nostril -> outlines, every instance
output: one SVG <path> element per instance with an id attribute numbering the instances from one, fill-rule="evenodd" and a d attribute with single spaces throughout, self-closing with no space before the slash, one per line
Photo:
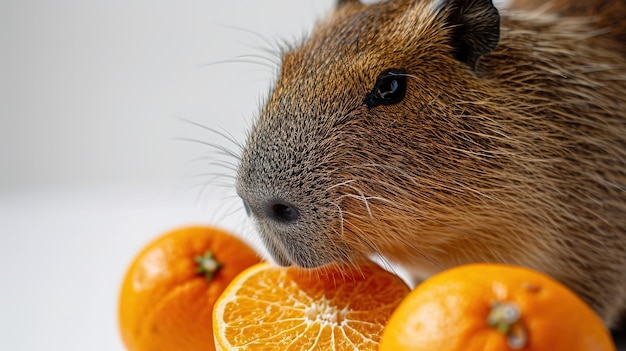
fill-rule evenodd
<path id="1" fill-rule="evenodd" d="M 299 212 L 297 208 L 293 205 L 286 202 L 277 200 L 273 200 L 266 203 L 264 210 L 267 217 L 278 222 L 284 223 L 288 223 L 293 222 L 297 220 L 299 216 Z"/>

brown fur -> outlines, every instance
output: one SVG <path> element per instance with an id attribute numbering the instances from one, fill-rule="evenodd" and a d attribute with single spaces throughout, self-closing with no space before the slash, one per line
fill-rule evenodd
<path id="1" fill-rule="evenodd" d="M 594 26 L 598 28 L 603 28 L 615 38 L 615 50 L 626 55 L 626 22 L 624 18 L 626 11 L 626 0 L 554 0 L 546 2 L 545 0 L 512 0 L 510 7 L 520 9 L 535 9 L 545 7 L 546 10 L 552 11 L 562 16 L 595 17 Z"/>
<path id="2" fill-rule="evenodd" d="M 285 51 L 279 76 L 242 153 L 237 190 L 255 218 L 262 239 L 277 263 L 314 267 L 333 262 L 353 263 L 368 255 L 380 255 L 407 268 L 415 277 L 422 278 L 455 265 L 477 261 L 500 262 L 523 265 L 545 272 L 569 286 L 592 305 L 609 327 L 614 324 L 626 307 L 626 63 L 624 29 L 611 31 L 590 16 L 569 17 L 549 10 L 502 10 L 499 46 L 479 60 L 475 70 L 455 57 L 454 27 L 446 23 L 446 10 L 438 12 L 428 0 L 393 1 L 369 5 L 347 0 L 303 42 Z M 406 97 L 397 104 L 370 108 L 363 103 L 380 73 L 390 68 L 404 69 L 408 76 Z M 294 221 L 278 221 L 267 213 L 267 202 L 295 208 L 300 215 Z M 624 28 L 626 11 L 619 0 L 620 21 L 610 28 Z"/>

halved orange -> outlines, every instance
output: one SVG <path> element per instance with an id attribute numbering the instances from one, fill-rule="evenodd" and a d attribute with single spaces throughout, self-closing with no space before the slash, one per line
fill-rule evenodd
<path id="1" fill-rule="evenodd" d="M 246 270 L 231 282 L 214 306 L 213 323 L 216 350 L 377 350 L 382 331 L 392 312 L 409 291 L 408 286 L 397 276 L 373 264 L 351 269 L 331 267 L 313 271 L 305 271 L 301 269 L 277 267 L 268 263 L 260 263 Z"/>

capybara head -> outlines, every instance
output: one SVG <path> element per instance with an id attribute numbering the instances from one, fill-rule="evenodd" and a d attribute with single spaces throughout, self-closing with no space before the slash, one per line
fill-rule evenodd
<path id="1" fill-rule="evenodd" d="M 332 15 L 318 24 L 309 38 L 285 50 L 278 78 L 247 139 L 238 170 L 237 190 L 267 249 L 277 263 L 312 268 L 335 262 L 353 264 L 373 254 L 404 265 L 421 278 L 452 265 L 481 261 L 521 264 L 550 273 L 578 291 L 586 290 L 591 278 L 580 279 L 580 272 L 593 267 L 599 274 L 592 279 L 608 284 L 613 273 L 625 280 L 626 176 L 626 127 L 623 117 L 626 112 L 626 65 L 623 57 L 607 49 L 616 45 L 608 39 L 594 34 L 592 20 L 560 18 L 548 13 L 513 13 L 501 16 L 490 0 L 394 0 L 367 5 L 356 1 L 340 1 Z M 621 253 L 606 255 L 600 247 L 621 247 Z"/>

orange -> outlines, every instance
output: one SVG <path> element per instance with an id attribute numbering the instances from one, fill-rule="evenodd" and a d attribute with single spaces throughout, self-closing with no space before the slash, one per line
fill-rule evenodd
<path id="1" fill-rule="evenodd" d="M 214 303 L 231 280 L 244 269 L 259 262 L 256 253 L 243 242 L 234 236 L 215 228 L 207 227 L 187 227 L 164 234 L 150 243 L 135 257 L 126 274 L 121 289 L 119 304 L 119 326 L 124 344 L 129 351 L 169 351 L 214 350 L 211 315 Z"/>
<path id="2" fill-rule="evenodd" d="M 393 314 L 383 333 L 380 351 L 400 351 L 404 350 L 421 351 L 503 351 L 514 350 L 537 351 L 603 351 L 616 350 L 609 333 L 592 309 L 570 290 L 546 275 L 525 268 L 495 264 L 472 264 L 451 269 L 429 278 L 408 295 Z"/>
<path id="3" fill-rule="evenodd" d="M 230 284 L 215 305 L 213 320 L 216 350 L 298 350 L 377 350 L 382 330 L 392 312 L 409 290 L 406 284 L 398 277 L 373 264 L 351 269 L 346 268 L 328 267 L 311 272 L 295 268 L 284 268 L 262 263 L 246 270 Z"/>

